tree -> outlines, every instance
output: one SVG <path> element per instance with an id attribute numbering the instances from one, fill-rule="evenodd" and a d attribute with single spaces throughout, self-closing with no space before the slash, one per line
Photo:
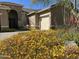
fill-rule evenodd
<path id="1" fill-rule="evenodd" d="M 62 6 L 64 4 L 66 7 L 71 8 L 72 5 L 71 4 L 70 0 L 56 0 L 58 2 L 56 3 L 60 3 Z M 54 0 L 32 0 L 33 3 L 44 3 L 44 5 L 49 5 L 54 1 L 56 1 Z M 77 0 L 75 0 L 75 1 L 76 1 Z"/>
<path id="2" fill-rule="evenodd" d="M 33 3 L 43 3 L 45 5 L 43 6 L 48 5 L 49 5 L 54 1 L 56 1 L 54 0 L 32 0 Z M 59 0 L 55 0 L 57 1 L 59 1 Z"/>

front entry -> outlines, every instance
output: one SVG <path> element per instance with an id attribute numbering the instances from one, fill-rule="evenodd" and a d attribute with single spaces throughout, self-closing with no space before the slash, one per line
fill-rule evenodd
<path id="1" fill-rule="evenodd" d="M 18 27 L 18 15 L 16 10 L 11 10 L 8 14 L 9 18 L 8 16 L 9 20 L 9 28 L 13 28 L 17 29 Z"/>
<path id="2" fill-rule="evenodd" d="M 50 29 L 50 17 L 48 16 L 44 17 L 41 17 L 41 30 L 46 30 Z"/>

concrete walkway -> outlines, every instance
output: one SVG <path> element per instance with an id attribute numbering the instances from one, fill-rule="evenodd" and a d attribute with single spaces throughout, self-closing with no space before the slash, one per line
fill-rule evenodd
<path id="1" fill-rule="evenodd" d="M 19 33 L 27 32 L 25 31 L 18 31 L 16 32 L 10 32 L 0 33 L 0 40 L 3 40 L 10 37 Z"/>

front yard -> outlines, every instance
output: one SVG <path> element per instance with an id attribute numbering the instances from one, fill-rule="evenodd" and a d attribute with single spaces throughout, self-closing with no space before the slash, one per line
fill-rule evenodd
<path id="1" fill-rule="evenodd" d="M 10 59 L 79 59 L 79 33 L 77 32 L 71 32 L 67 30 L 62 29 L 60 30 L 55 30 L 41 31 L 37 30 L 39 31 L 34 31 L 34 30 L 23 33 L 18 33 L 20 34 L 15 35 L 12 37 L 2 41 L 0 41 L 0 55 L 6 56 Z"/>

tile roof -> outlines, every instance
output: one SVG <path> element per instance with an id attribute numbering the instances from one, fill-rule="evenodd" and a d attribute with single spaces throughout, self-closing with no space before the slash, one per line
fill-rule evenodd
<path id="1" fill-rule="evenodd" d="M 12 8 L 7 7 L 9 6 L 0 5 L 0 9 L 10 10 Z"/>
<path id="2" fill-rule="evenodd" d="M 10 5 L 8 4 L 12 5 L 23 6 L 22 4 L 19 4 L 11 2 L 0 2 L 0 4 L 5 4 Z"/>
<path id="3" fill-rule="evenodd" d="M 36 10 L 35 10 L 27 8 L 26 8 L 21 9 L 26 12 L 30 12 L 28 13 L 38 11 Z"/>

